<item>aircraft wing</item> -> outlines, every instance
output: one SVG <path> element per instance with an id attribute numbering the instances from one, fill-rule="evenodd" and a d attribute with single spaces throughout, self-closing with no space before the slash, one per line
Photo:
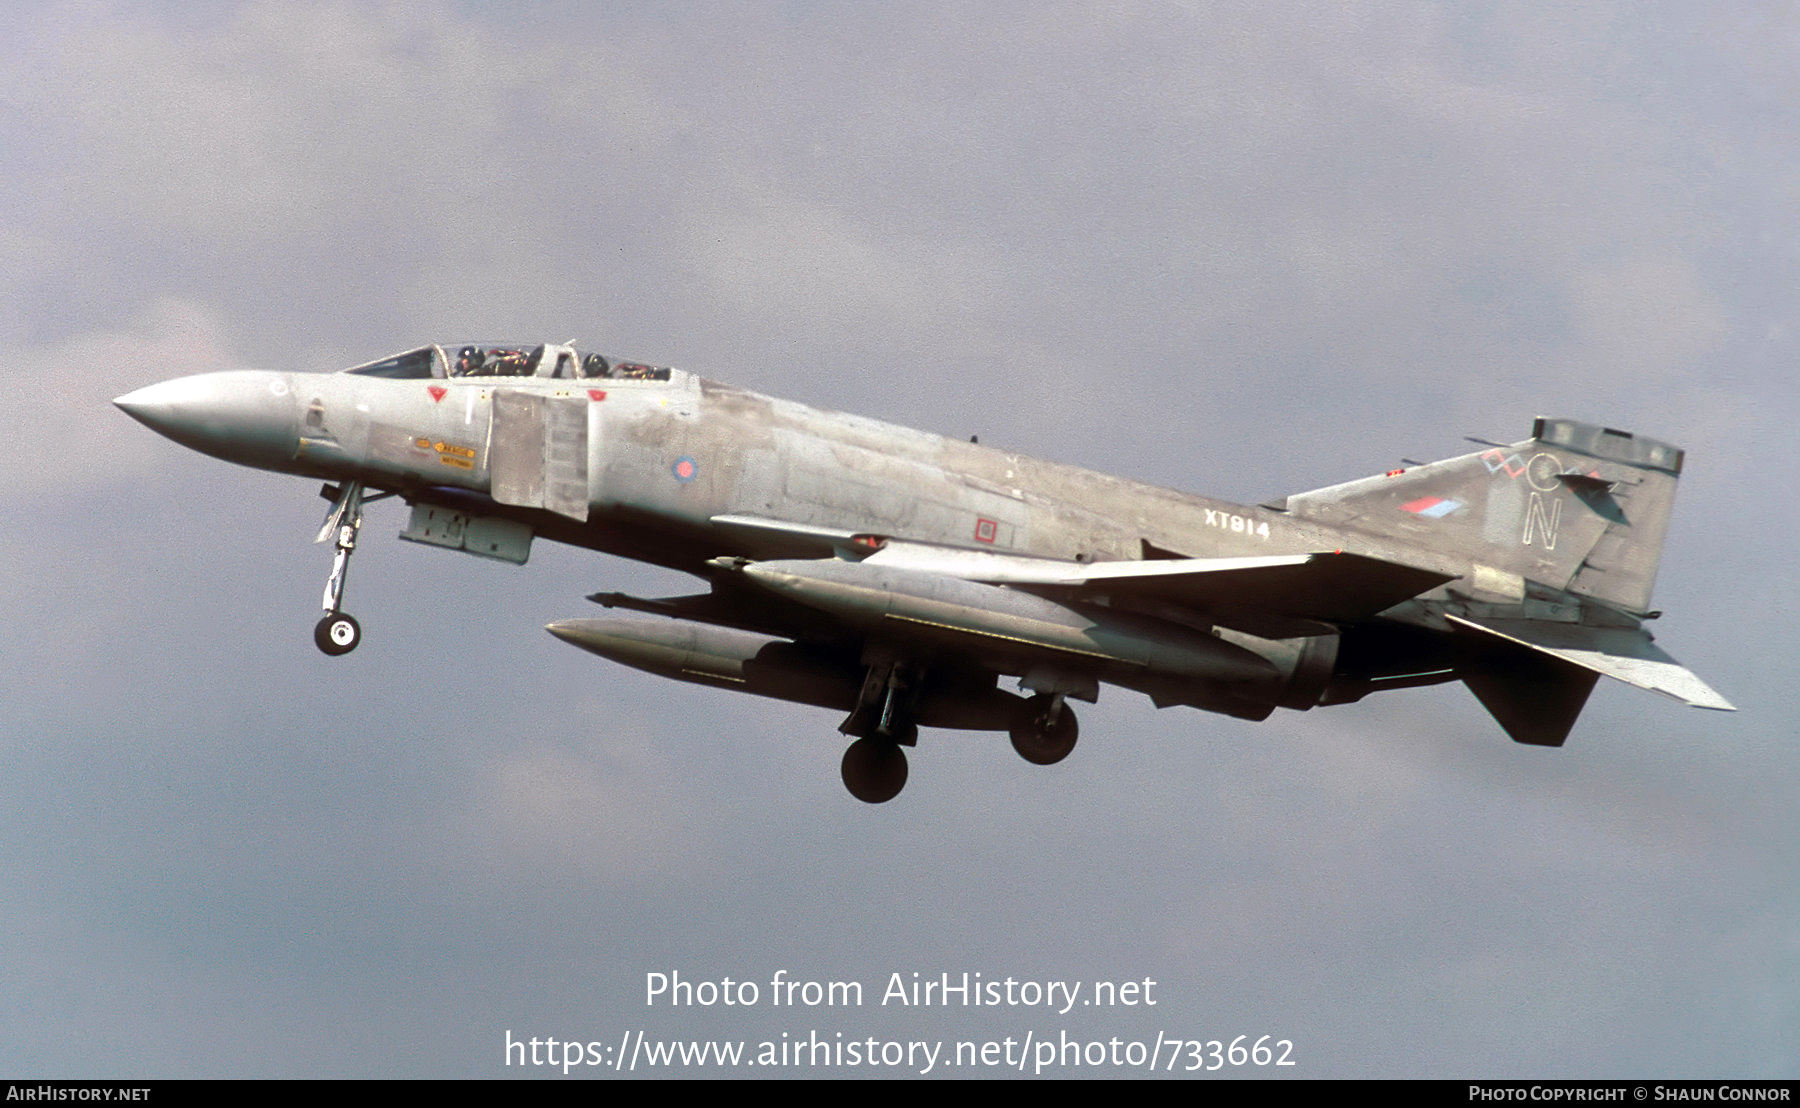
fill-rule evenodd
<path id="1" fill-rule="evenodd" d="M 1329 624 L 1361 620 L 1454 579 L 1449 574 L 1356 554 L 1332 551 L 1255 557 L 1161 559 L 1134 561 L 1077 562 L 915 542 L 751 516 L 718 516 L 712 524 L 755 545 L 762 556 L 836 558 L 986 584 L 1008 586 L 1087 599 L 1109 598 L 1138 604 L 1170 605 L 1199 611 L 1216 622 L 1266 637 L 1298 637 L 1330 631 Z"/>
<path id="2" fill-rule="evenodd" d="M 1442 573 L 1355 554 L 1326 552 L 1255 557 L 1167 559 L 1078 563 L 891 541 L 863 561 L 936 573 L 984 583 L 1069 592 L 1078 597 L 1101 597 L 1177 605 L 1201 611 L 1229 626 L 1274 637 L 1314 634 L 1327 629 L 1318 625 L 1364 619 L 1454 578 Z"/>
<path id="3" fill-rule="evenodd" d="M 754 552 L 754 556 L 762 558 L 827 557 L 849 552 L 860 535 L 855 531 L 796 523 L 751 515 L 719 515 L 711 517 L 710 524 L 732 538 L 737 545 Z"/>

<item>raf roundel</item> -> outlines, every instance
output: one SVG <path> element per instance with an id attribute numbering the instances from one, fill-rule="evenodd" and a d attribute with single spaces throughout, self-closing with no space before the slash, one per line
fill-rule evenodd
<path id="1" fill-rule="evenodd" d="M 691 456 L 684 455 L 676 460 L 671 468 L 671 472 L 677 481 L 684 484 L 689 483 L 694 480 L 698 472 L 697 464 Z"/>

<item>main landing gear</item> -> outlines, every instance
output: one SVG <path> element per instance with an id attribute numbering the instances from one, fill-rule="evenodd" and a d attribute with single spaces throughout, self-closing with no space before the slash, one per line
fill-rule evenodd
<path id="1" fill-rule="evenodd" d="M 1063 693 L 1035 695 L 1024 703 L 1019 717 L 1010 730 L 1011 742 L 1016 752 L 1027 761 L 1037 765 L 1053 765 L 1066 758 L 1075 746 L 1078 735 L 1078 725 L 1073 711 L 1065 705 Z"/>
<path id="2" fill-rule="evenodd" d="M 898 745 L 891 741 L 876 737 L 857 738 L 847 749 L 840 766 L 845 785 L 853 796 L 867 803 L 878 804 L 891 799 L 901 791 L 909 777 L 907 759 Z"/>
<path id="3" fill-rule="evenodd" d="M 845 786 L 855 798 L 871 804 L 882 804 L 898 795 L 908 780 L 908 761 L 902 747 L 916 745 L 918 729 L 916 707 L 917 690 L 923 681 L 923 672 L 902 662 L 880 661 L 870 665 L 856 708 L 840 727 L 841 732 L 856 737 L 842 757 L 841 772 Z M 1052 765 L 1066 758 L 1077 743 L 1078 727 L 1075 715 L 1061 693 L 1042 693 L 1018 702 L 1017 714 L 1009 730 L 1012 746 L 1021 757 L 1035 765 Z"/>
<path id="4" fill-rule="evenodd" d="M 912 665 L 884 656 L 865 659 L 869 664 L 856 706 L 839 728 L 840 732 L 857 737 L 842 757 L 841 772 L 846 788 L 858 799 L 871 804 L 885 803 L 902 791 L 908 776 L 907 760 L 900 747 L 917 745 L 916 695 L 924 674 Z"/>

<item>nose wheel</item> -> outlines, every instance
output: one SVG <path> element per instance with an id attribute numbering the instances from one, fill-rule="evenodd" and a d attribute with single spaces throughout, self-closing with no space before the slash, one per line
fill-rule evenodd
<path id="1" fill-rule="evenodd" d="M 351 652 L 361 640 L 361 627 L 354 618 L 346 613 L 339 612 L 327 615 L 315 625 L 314 640 L 319 649 L 327 655 L 336 656 Z"/>

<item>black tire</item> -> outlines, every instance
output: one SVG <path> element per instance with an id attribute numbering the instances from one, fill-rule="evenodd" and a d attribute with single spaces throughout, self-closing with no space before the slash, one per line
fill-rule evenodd
<path id="1" fill-rule="evenodd" d="M 1078 736 L 1078 725 L 1073 711 L 1065 702 L 1055 714 L 1055 724 L 1050 723 L 1052 697 L 1046 693 L 1031 698 L 1023 707 L 1019 718 L 1010 731 L 1011 742 L 1016 752 L 1027 761 L 1037 765 L 1051 765 L 1062 761 L 1074 749 Z"/>
<path id="2" fill-rule="evenodd" d="M 341 612 L 325 616 L 316 626 L 314 636 L 316 645 L 324 653 L 331 656 L 339 656 L 354 650 L 361 640 L 360 626 L 355 619 L 346 613 Z"/>
<path id="3" fill-rule="evenodd" d="M 904 753 L 892 742 L 876 738 L 862 738 L 851 744 L 844 754 L 841 767 L 844 783 L 852 795 L 866 803 L 877 804 L 890 800 L 902 790 L 908 778 L 908 766 Z"/>

